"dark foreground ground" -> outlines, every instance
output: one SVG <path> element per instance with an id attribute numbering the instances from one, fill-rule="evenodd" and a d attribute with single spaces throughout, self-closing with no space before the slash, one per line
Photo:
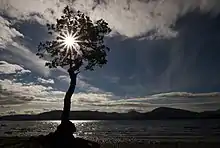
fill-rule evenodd
<path id="1" fill-rule="evenodd" d="M 95 141 L 98 142 L 101 146 L 101 148 L 220 148 L 220 138 L 219 141 L 207 142 L 198 141 L 184 142 L 147 142 L 149 141 L 141 142 L 112 142 L 110 143 L 106 142 L 104 143 L 99 141 Z M 41 148 L 40 145 L 31 143 L 31 140 L 28 140 L 31 138 L 25 137 L 0 137 L 0 148 L 21 148 L 25 147 L 36 148 Z"/>

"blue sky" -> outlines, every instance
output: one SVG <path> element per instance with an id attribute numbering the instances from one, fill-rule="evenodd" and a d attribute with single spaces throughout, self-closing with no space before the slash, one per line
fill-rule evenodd
<path id="1" fill-rule="evenodd" d="M 62 9 L 67 5 L 75 9 L 80 10 L 88 15 L 94 20 L 102 18 L 106 20 L 112 30 L 111 34 L 106 37 L 106 43 L 111 49 L 108 56 L 108 64 L 92 72 L 89 71 L 81 73 L 78 78 L 76 92 L 73 97 L 72 102 L 72 110 L 89 110 L 112 111 L 124 112 L 130 109 L 135 109 L 139 111 L 148 111 L 161 106 L 180 108 L 196 111 L 211 110 L 219 109 L 220 103 L 220 67 L 219 69 L 220 43 L 219 39 L 220 31 L 220 0 L 214 0 L 116 0 L 33 0 L 0 0 L 0 7 L 0 114 L 35 113 L 57 109 L 62 109 L 63 97 L 68 86 L 69 80 L 66 70 L 61 68 L 55 69 L 49 69 L 43 65 L 46 61 L 35 56 L 39 42 L 49 38 L 46 29 L 45 24 L 54 22 L 62 13 Z"/>

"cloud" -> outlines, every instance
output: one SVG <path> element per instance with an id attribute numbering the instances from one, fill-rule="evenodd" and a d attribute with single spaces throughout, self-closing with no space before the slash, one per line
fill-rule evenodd
<path id="1" fill-rule="evenodd" d="M 83 10 L 89 14 L 93 19 L 104 18 L 116 32 L 118 32 L 123 36 L 132 37 L 143 36 L 142 40 L 143 39 L 153 39 L 163 37 L 167 38 L 172 37 L 176 37 L 178 30 L 174 30 L 173 27 L 178 19 L 183 16 L 187 13 L 197 9 L 202 12 L 208 12 L 210 11 L 214 14 L 218 14 L 219 10 L 219 1 L 215 0 L 210 1 L 204 0 L 180 1 L 182 0 L 157 0 L 151 1 L 139 0 L 133 1 L 127 0 L 117 1 L 119 0 L 111 1 L 94 1 L 90 0 L 88 1 L 82 0 L 66 1 L 50 0 L 46 1 L 42 0 L 29 0 L 28 2 L 25 0 L 11 1 L 13 0 L 2 0 L 0 9 L 3 13 L 9 17 L 13 17 L 22 24 L 26 23 L 31 20 L 31 21 L 43 24 L 45 24 L 41 22 L 52 21 L 61 14 L 63 8 L 66 4 L 70 4 L 77 9 Z M 16 36 L 23 34 L 19 32 L 14 28 L 10 30 L 15 30 L 18 35 Z M 30 53 L 23 57 L 31 57 L 27 60 L 31 60 L 33 56 L 27 56 L 31 54 Z M 43 61 L 38 64 L 43 65 Z M 43 66 L 39 68 L 39 69 L 43 69 Z M 35 7 L 37 4 L 38 8 Z M 23 7 L 25 3 L 25 7 Z M 4 24 L 8 24 L 8 22 Z"/>
<path id="2" fill-rule="evenodd" d="M 15 0 L 17 1 L 9 0 L 2 0 L 0 3 L 0 10 L 5 14 L 10 17 L 15 18 L 18 20 L 24 21 L 27 20 L 37 21 L 40 23 L 44 24 L 48 21 L 52 22 L 52 21 L 56 20 L 57 17 L 61 15 L 63 9 L 66 5 L 65 1 L 53 0 Z M 24 6 L 25 4 L 25 8 Z"/>
<path id="3" fill-rule="evenodd" d="M 0 108 L 11 108 L 9 106 L 5 105 L 0 105 Z"/>
<path id="4" fill-rule="evenodd" d="M 11 28 L 11 24 L 12 26 L 11 22 L 10 22 L 1 16 L 0 17 L 0 31 L 1 35 L 0 42 L 1 48 L 6 48 L 7 45 L 14 44 L 16 43 L 14 39 L 14 38 L 18 37 L 19 39 L 19 37 L 23 38 L 24 36 L 24 35 L 14 28 Z"/>
<path id="5" fill-rule="evenodd" d="M 13 28 L 10 28 L 11 24 L 10 22 L 6 20 L 2 17 L 0 15 L 0 35 L 1 33 L 0 42 L 0 48 L 5 48 L 6 44 L 12 44 L 14 42 L 13 38 L 18 37 L 24 37 L 23 34 L 20 33 L 20 32 Z"/>
<path id="6" fill-rule="evenodd" d="M 32 72 L 30 70 L 26 70 L 22 67 L 16 64 L 9 64 L 9 63 L 4 61 L 0 61 L 0 75 L 3 74 L 17 74 L 15 73 L 19 74 L 24 73 L 28 73 Z"/>
<path id="7" fill-rule="evenodd" d="M 153 97 L 185 97 L 183 98 L 190 97 L 198 98 L 205 97 L 220 97 L 220 92 L 203 93 L 196 93 L 180 92 L 171 92 L 167 93 L 164 93 L 153 95 Z"/>
<path id="8" fill-rule="evenodd" d="M 10 80 L 0 80 L 2 89 L 1 94 L 2 95 L 1 98 L 5 98 L 5 99 L 9 100 L 9 103 L 12 99 L 12 101 L 16 100 L 28 101 L 39 98 L 43 97 L 50 94 L 50 92 L 52 88 L 48 87 L 45 87 L 41 85 L 35 85 L 32 83 L 29 84 L 17 83 Z M 55 99 L 54 97 L 53 99 Z M 3 97 L 4 96 L 6 97 Z"/>
<path id="9" fill-rule="evenodd" d="M 106 41 L 112 50 L 108 57 L 109 63 L 104 68 L 107 74 L 102 73 L 100 77 L 95 79 L 96 82 L 91 82 L 92 78 L 87 75 L 79 85 L 88 85 L 94 88 L 92 91 L 112 92 L 116 95 L 124 95 L 143 96 L 152 92 L 171 91 L 177 91 L 173 88 L 182 89 L 196 84 L 199 78 L 191 78 L 194 74 L 188 74 L 185 69 L 179 70 L 178 66 L 185 62 L 184 57 L 178 58 L 184 54 L 183 50 L 190 50 L 196 46 L 188 41 L 185 34 L 189 34 L 198 28 L 203 27 L 201 30 L 212 27 L 205 26 L 193 28 L 193 25 L 187 25 L 191 27 L 185 29 L 179 26 L 183 24 L 187 24 L 185 21 L 179 22 L 179 20 L 189 13 L 198 10 L 200 15 L 210 12 L 215 16 L 214 14 L 218 14 L 218 10 L 219 2 L 215 0 L 211 1 L 202 1 L 198 0 L 186 1 L 174 0 L 160 1 L 137 1 L 107 1 L 103 2 L 98 0 L 98 5 L 93 1 L 76 0 L 69 2 L 77 9 L 83 10 L 90 15 L 93 19 L 104 18 L 109 24 L 114 31 L 119 33 L 109 37 Z M 41 35 L 37 36 L 31 36 L 31 28 L 29 33 L 24 34 L 26 26 L 36 27 L 37 31 L 44 35 L 46 30 L 37 30 L 42 27 L 42 20 L 49 21 L 60 15 L 63 8 L 68 1 L 59 2 L 54 0 L 44 1 L 36 1 L 30 0 L 27 4 L 27 8 L 22 7 L 25 1 L 19 0 L 18 2 L 10 1 L 3 1 L 1 7 L 2 12 L 10 17 L 16 18 L 17 21 L 10 21 L 12 28 L 24 35 L 23 41 L 30 37 L 34 42 L 29 41 L 28 42 L 36 44 Z M 50 71 L 43 66 L 45 61 L 37 59 L 33 50 L 35 50 L 19 44 L 16 44 L 11 47 L 7 47 L 9 54 L 5 59 L 10 55 L 14 55 L 11 61 L 15 61 L 36 72 L 48 75 Z M 24 29 L 19 29 L 19 27 L 13 26 L 18 20 L 20 27 L 25 26 Z M 192 46 L 183 49 L 185 42 Z M 193 22 L 190 24 L 206 24 L 202 21 L 198 23 Z M 136 66 L 132 70 L 125 65 Z M 179 76 L 176 71 L 183 71 Z M 194 51 L 191 53 L 197 55 L 198 51 Z M 35 8 L 36 3 L 38 3 L 39 9 Z M 102 79 L 102 82 L 97 82 L 98 79 Z M 100 85 L 95 83 L 106 83 Z M 113 83 L 112 78 L 116 78 Z M 177 75 L 175 78 L 171 75 Z M 94 74 L 98 76 L 96 71 Z M 116 68 L 116 65 L 121 68 Z M 185 78 L 190 81 L 185 81 Z M 194 33 L 196 35 L 199 31 Z M 124 36 L 129 37 L 125 39 Z M 122 85 L 120 83 L 127 83 Z"/>
<path id="10" fill-rule="evenodd" d="M 15 93 L 4 89 L 2 91 L 0 88 L 0 99 L 1 97 L 0 102 L 0 104 L 8 105 L 11 104 L 22 104 L 28 101 L 30 101 L 34 98 L 27 96 L 23 95 L 19 95 Z M 0 82 L 2 83 L 1 80 Z"/>
<path id="11" fill-rule="evenodd" d="M 46 86 L 44 86 L 40 84 L 36 84 L 32 81 L 24 83 L 25 82 L 18 82 L 18 79 L 23 76 L 27 78 L 27 76 L 30 76 L 31 72 L 16 64 L 11 64 L 1 60 L 0 65 L 0 70 L 1 68 L 0 75 L 0 98 L 1 104 L 18 104 L 23 103 L 34 100 L 35 99 L 43 98 L 47 96 L 49 96 L 54 99 L 57 99 L 54 97 L 61 93 L 58 91 L 53 91 L 52 87 Z M 41 80 L 41 83 L 45 84 L 46 82 L 45 82 L 43 78 L 39 78 L 36 80 Z M 48 83 L 54 81 L 52 80 L 48 81 L 47 82 Z M 53 93 L 55 96 L 52 95 Z"/>
<path id="12" fill-rule="evenodd" d="M 31 72 L 16 64 L 12 64 L 1 60 L 0 68 L 1 66 L 0 79 L 0 104 L 9 106 L 7 107 L 9 108 L 1 107 L 0 110 L 5 112 L 9 111 L 13 108 L 14 111 L 21 110 L 26 110 L 29 108 L 34 107 L 37 109 L 44 111 L 42 108 L 61 109 L 65 92 L 57 89 L 55 85 L 58 81 L 53 79 L 45 79 L 41 77 L 36 77 L 33 72 Z M 98 93 L 94 92 L 92 93 L 88 86 L 89 92 L 82 93 L 84 92 L 76 93 L 74 94 L 72 102 L 73 107 L 77 110 L 81 109 L 83 105 L 91 107 L 91 103 L 99 103 L 104 102 L 108 100 L 113 97 L 111 94 L 105 93 Z M 65 76 L 60 76 L 61 78 Z M 23 112 L 18 112 L 21 113 Z"/>
<path id="13" fill-rule="evenodd" d="M 168 24 L 163 24 L 166 23 L 164 18 L 158 15 L 158 16 L 151 17 L 152 12 L 154 9 L 156 4 L 155 2 L 149 3 L 142 2 L 138 1 L 132 1 L 132 4 L 130 4 L 130 9 L 127 9 L 127 4 L 126 0 L 121 0 L 123 1 L 109 1 L 104 3 L 104 5 L 101 4 L 94 8 L 94 4 L 90 1 L 90 3 L 87 3 L 87 1 L 77 1 L 72 5 L 77 9 L 79 9 L 88 12 L 94 20 L 95 19 L 104 18 L 109 24 L 113 31 L 117 32 L 127 37 L 141 36 L 143 34 L 150 31 L 155 30 L 155 34 L 157 34 L 157 36 L 164 36 L 169 37 L 176 36 L 176 32 L 172 31 L 169 27 L 172 23 Z"/>
<path id="14" fill-rule="evenodd" d="M 20 40 L 22 40 L 26 37 L 14 27 L 13 28 L 13 23 L 10 22 L 6 19 L 1 16 L 0 17 L 0 22 L 1 20 L 0 27 L 0 31 L 1 35 L 0 40 L 0 50 L 1 54 L 0 56 L 1 60 L 5 60 L 13 62 L 13 63 L 16 62 L 20 64 L 25 65 L 27 68 L 35 70 L 35 71 L 44 75 L 48 75 L 49 74 L 49 70 L 45 68 L 44 63 L 46 62 L 45 61 L 36 57 L 35 53 L 31 52 L 28 48 L 27 49 L 24 45 L 20 44 Z"/>
<path id="15" fill-rule="evenodd" d="M 15 110 L 11 110 L 6 112 L 8 113 L 6 114 L 11 115 L 15 115 L 17 112 Z"/>
<path id="16" fill-rule="evenodd" d="M 117 96 L 144 97 L 151 94 L 166 92 L 193 92 L 197 93 L 202 92 L 220 92 L 220 83 L 219 78 L 220 70 L 218 66 L 220 53 L 219 50 L 220 45 L 218 41 L 220 33 L 219 27 L 220 15 L 214 16 L 210 15 L 210 13 L 202 13 L 196 10 L 179 17 L 173 29 L 178 30 L 178 36 L 171 39 L 166 38 L 154 40 L 143 39 L 138 37 L 124 39 L 120 36 L 116 36 L 107 40 L 107 43 L 111 50 L 108 55 L 108 64 L 101 69 L 94 72 L 85 74 L 85 76 L 89 78 L 87 82 L 96 87 L 102 88 L 102 90 L 110 92 Z M 108 78 L 116 78 L 116 81 L 112 81 Z"/>
<path id="17" fill-rule="evenodd" d="M 129 37 L 142 36 L 149 32 L 154 32 L 149 36 L 145 37 L 149 39 L 162 38 L 168 38 L 177 36 L 178 31 L 172 29 L 179 17 L 183 16 L 183 15 L 196 9 L 200 10 L 202 12 L 207 12 L 211 11 L 214 16 L 219 13 L 220 4 L 218 0 L 192 0 L 188 1 L 176 0 L 152 0 L 148 1 L 144 0 L 114 0 L 110 1 L 102 0 L 95 1 L 91 0 L 87 1 L 88 0 L 77 0 L 73 2 L 73 7 L 84 11 L 89 13 L 93 19 L 103 18 L 106 20 L 114 31 L 119 33 L 124 36 Z"/>
<path id="18" fill-rule="evenodd" d="M 73 98 L 73 109 L 92 109 L 118 111 L 124 111 L 133 108 L 144 111 L 152 109 L 160 106 L 177 107 L 195 110 L 201 110 L 218 108 L 219 102 L 218 97 L 219 93 L 211 93 L 199 94 L 196 92 L 218 92 L 220 87 L 220 82 L 218 78 L 220 73 L 218 66 L 219 60 L 219 20 L 220 2 L 217 0 L 189 0 L 185 1 L 179 0 L 116 0 L 112 1 L 108 0 L 103 1 L 83 0 L 66 1 L 50 0 L 2 0 L 0 3 L 0 60 L 1 103 L 12 105 L 14 110 L 24 110 L 30 108 L 37 108 L 42 111 L 45 108 L 62 108 L 63 97 L 69 84 L 69 77 L 65 70 L 50 70 L 44 67 L 45 61 L 35 56 L 37 44 L 42 40 L 48 39 L 47 33 L 44 25 L 47 22 L 53 22 L 61 13 L 64 6 L 69 2 L 72 7 L 84 11 L 94 19 L 104 18 L 113 30 L 112 34 L 106 38 L 106 43 L 112 49 L 108 56 L 108 64 L 101 69 L 91 72 L 83 72 L 79 77 L 77 83 L 76 93 Z M 168 94 L 163 94 L 160 92 L 172 92 Z M 4 111 L 10 109 L 4 108 Z"/>
<path id="19" fill-rule="evenodd" d="M 48 80 L 41 78 L 36 79 L 41 83 L 46 84 L 54 84 L 54 80 L 52 79 L 48 79 Z"/>
<path id="20" fill-rule="evenodd" d="M 111 100 L 112 97 L 115 97 L 110 94 L 105 94 L 89 93 L 77 93 L 73 95 L 73 103 L 79 104 L 84 103 L 82 104 L 92 105 L 94 103 L 103 103 L 103 102 L 105 103 Z"/>
<path id="21" fill-rule="evenodd" d="M 1 13 L 0 20 L 1 20 L 0 27 L 1 38 L 0 39 L 0 48 L 3 48 L 0 58 L 9 62 L 15 62 L 25 66 L 24 67 L 28 68 L 35 72 L 45 76 L 48 76 L 50 72 L 48 68 L 45 68 L 45 61 L 35 56 L 37 50 L 36 48 L 38 43 L 48 36 L 43 35 L 47 33 L 44 25 L 48 22 L 54 22 L 61 14 L 63 9 L 66 5 L 65 1 L 61 2 L 58 0 L 51 0 L 47 1 L 41 0 L 29 0 L 31 1 L 21 0 L 16 1 L 10 0 L 4 0 L 0 2 L 0 15 Z M 31 25 L 33 27 L 27 32 L 24 30 L 30 28 Z M 33 35 L 33 30 L 36 32 Z"/>
<path id="22" fill-rule="evenodd" d="M 16 64 L 11 64 L 1 60 L 1 66 L 4 67 L 8 66 L 8 70 L 2 71 L 1 75 L 7 75 L 0 79 L 1 84 L 0 95 L 0 103 L 9 106 L 6 108 L 3 107 L 1 108 L 5 113 L 9 113 L 13 107 L 13 113 L 27 113 L 28 108 L 33 108 L 37 111 L 31 113 L 38 113 L 44 111 L 44 108 L 49 108 L 52 106 L 54 107 L 50 109 L 61 109 L 65 92 L 54 89 L 56 88 L 51 86 L 56 82 L 52 79 L 47 80 L 43 78 L 39 77 L 36 78 L 36 83 L 33 78 L 31 82 L 21 82 L 33 74 L 29 71 L 20 66 Z M 218 100 L 209 99 L 205 98 L 204 100 L 188 100 L 188 102 L 184 101 L 186 98 L 176 100 L 164 95 L 162 99 L 161 94 L 149 96 L 145 98 L 122 98 L 106 92 L 104 93 L 98 92 L 94 92 L 79 92 L 74 94 L 72 98 L 72 105 L 73 109 L 78 110 L 84 109 L 84 110 L 88 109 L 104 111 L 127 111 L 130 109 L 135 109 L 139 111 L 148 111 L 157 107 L 163 106 L 172 107 L 179 106 L 177 107 L 191 106 L 189 105 L 200 106 L 206 104 L 217 104 Z M 26 77 L 18 81 L 17 74 Z M 16 77 L 6 77 L 9 75 L 13 75 Z M 67 77 L 60 76 L 61 79 Z M 195 94 L 194 94 L 194 96 L 200 96 Z"/>
<path id="23" fill-rule="evenodd" d="M 193 98 L 185 97 L 170 97 L 171 95 L 164 94 L 166 95 L 159 94 L 150 96 L 143 98 L 122 98 L 115 96 L 111 94 L 85 93 L 75 93 L 72 98 L 72 109 L 77 110 L 87 110 L 114 111 L 125 112 L 131 109 L 134 109 L 140 111 L 149 111 L 157 107 L 162 107 L 160 106 L 169 107 L 173 107 L 191 110 L 197 111 L 218 109 L 220 104 L 219 97 L 213 97 L 212 95 L 216 93 L 210 93 L 211 95 L 203 94 L 205 95 L 197 94 L 192 95 L 198 97 L 191 97 Z M 20 83 L 16 83 L 12 81 L 8 80 L 1 81 L 1 101 L 0 99 L 1 104 L 6 104 L 12 108 L 4 108 L 0 109 L 5 111 L 13 109 L 17 113 L 24 113 L 24 110 L 28 110 L 29 108 L 33 108 L 38 111 L 33 113 L 43 112 L 44 108 L 53 109 L 62 109 L 63 98 L 66 92 L 52 90 L 53 88 L 40 85 L 31 84 L 29 85 Z M 174 95 L 175 93 L 169 93 Z M 177 93 L 181 95 L 181 92 Z M 190 93 L 187 93 L 189 97 Z M 182 94 L 187 94 L 183 92 Z M 19 106 L 12 106 L 17 105 Z M 203 96 L 201 97 L 197 96 Z M 16 111 L 19 110 L 19 112 Z"/>

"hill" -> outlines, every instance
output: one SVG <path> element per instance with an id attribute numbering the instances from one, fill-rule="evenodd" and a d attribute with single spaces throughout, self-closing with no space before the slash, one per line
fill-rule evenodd
<path id="1" fill-rule="evenodd" d="M 161 107 L 155 109 L 150 112 L 142 113 L 134 111 L 131 111 L 127 113 L 118 113 L 114 112 L 108 113 L 109 112 L 89 111 L 71 111 L 70 115 L 70 119 L 73 120 L 150 120 L 175 119 L 210 119 L 215 118 L 215 119 L 219 118 L 220 120 L 220 110 L 214 111 L 208 111 L 197 113 L 199 112 L 193 112 L 185 110 L 172 108 Z M 26 114 L 18 115 L 12 115 L 4 116 L 0 117 L 0 120 L 59 120 L 62 112 L 63 111 L 57 110 L 54 111 L 46 112 L 34 115 L 24 115 Z"/>

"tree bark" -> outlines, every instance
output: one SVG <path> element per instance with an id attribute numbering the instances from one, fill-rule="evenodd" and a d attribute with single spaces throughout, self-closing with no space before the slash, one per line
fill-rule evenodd
<path id="1" fill-rule="evenodd" d="M 70 69 L 68 70 L 70 78 L 71 79 L 69 87 L 65 95 L 64 100 L 64 104 L 63 111 L 61 117 L 61 123 L 63 123 L 70 120 L 69 119 L 69 118 L 71 106 L 71 98 L 75 90 L 76 84 L 77 73 L 73 72 L 75 71 Z"/>

